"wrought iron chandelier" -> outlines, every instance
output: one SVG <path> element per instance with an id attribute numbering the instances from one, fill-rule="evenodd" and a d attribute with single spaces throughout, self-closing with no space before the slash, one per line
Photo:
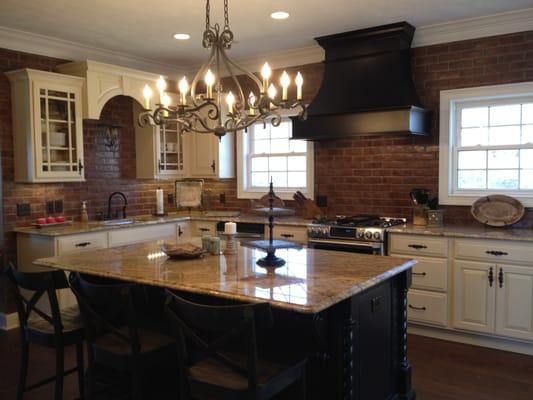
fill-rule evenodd
<path id="1" fill-rule="evenodd" d="M 227 52 L 231 47 L 234 35 L 229 26 L 228 0 L 224 0 L 224 25 L 221 31 L 219 23 L 211 25 L 210 16 L 210 1 L 206 0 L 206 23 L 201 46 L 211 51 L 208 59 L 199 69 L 190 86 L 185 76 L 178 82 L 179 103 L 171 106 L 170 96 L 165 92 L 168 83 L 161 76 L 156 84 L 159 96 L 159 100 L 154 110 L 150 110 L 150 100 L 153 94 L 151 87 L 146 85 L 143 90 L 145 109 L 139 114 L 139 124 L 144 127 L 148 124 L 162 125 L 172 122 L 177 123 L 183 132 L 212 133 L 220 138 L 228 132 L 234 132 L 245 129 L 258 122 L 269 123 L 277 127 L 281 122 L 281 110 L 298 110 L 298 118 L 305 120 L 307 116 L 307 107 L 302 100 L 303 78 L 299 71 L 295 79 L 297 90 L 296 100 L 290 101 L 288 97 L 288 88 L 291 83 L 291 79 L 285 70 L 279 79 L 282 90 L 281 100 L 276 99 L 277 89 L 270 79 L 273 72 L 267 62 L 261 69 L 262 81 L 252 73 L 246 70 L 229 58 Z M 236 74 L 245 76 L 251 80 L 256 90 L 252 90 L 246 98 Z M 227 71 L 227 79 L 231 80 L 236 94 L 231 91 L 224 95 L 222 83 L 222 67 Z M 205 93 L 197 93 L 197 86 L 202 79 L 205 85 Z M 223 100 L 226 104 L 227 113 L 223 111 Z"/>

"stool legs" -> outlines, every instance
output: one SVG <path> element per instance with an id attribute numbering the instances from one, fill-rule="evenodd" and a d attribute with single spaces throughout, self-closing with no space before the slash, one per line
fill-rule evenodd
<path id="1" fill-rule="evenodd" d="M 76 344 L 77 369 L 78 378 L 79 394 L 81 399 L 85 398 L 84 397 L 84 367 L 83 346 L 83 342 L 80 342 Z"/>
<path id="2" fill-rule="evenodd" d="M 26 339 L 22 333 L 20 355 L 21 356 L 20 361 L 19 379 L 18 383 L 17 392 L 17 400 L 23 400 L 23 394 L 25 390 L 26 386 L 27 375 L 29 352 L 29 345 Z"/>
<path id="3" fill-rule="evenodd" d="M 55 400 L 63 400 L 63 392 L 64 370 L 64 349 L 62 345 L 56 347 L 56 365 L 55 388 Z"/>

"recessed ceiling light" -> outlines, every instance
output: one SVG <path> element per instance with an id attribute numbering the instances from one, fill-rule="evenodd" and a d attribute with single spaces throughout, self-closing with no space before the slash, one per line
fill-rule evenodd
<path id="1" fill-rule="evenodd" d="M 186 40 L 190 39 L 190 35 L 186 33 L 177 33 L 173 35 L 174 38 L 178 40 Z"/>
<path id="2" fill-rule="evenodd" d="M 289 13 L 284 11 L 276 11 L 278 12 L 274 12 L 271 14 L 271 18 L 279 20 L 283 19 L 287 19 L 289 17 Z"/>

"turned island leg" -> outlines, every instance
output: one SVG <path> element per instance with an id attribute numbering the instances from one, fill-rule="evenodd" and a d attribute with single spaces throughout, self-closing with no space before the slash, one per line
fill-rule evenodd
<path id="1" fill-rule="evenodd" d="M 398 305 L 400 309 L 398 313 L 399 320 L 398 323 L 399 333 L 398 337 L 400 342 L 398 347 L 399 353 L 399 394 L 401 399 L 407 399 L 412 400 L 416 399 L 416 393 L 411 385 L 411 367 L 407 355 L 407 331 L 408 323 L 407 319 L 408 305 L 408 300 L 407 296 L 408 290 L 411 285 L 412 277 L 411 268 L 401 275 L 399 280 L 398 301 Z"/>

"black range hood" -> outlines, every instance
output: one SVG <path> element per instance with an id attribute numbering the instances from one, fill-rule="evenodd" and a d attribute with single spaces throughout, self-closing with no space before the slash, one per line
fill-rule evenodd
<path id="1" fill-rule="evenodd" d="M 429 135 L 429 112 L 424 110 L 416 93 L 411 74 L 410 48 L 415 28 L 406 22 L 393 24 L 321 37 L 315 39 L 325 50 L 325 71 L 322 85 L 317 95 L 308 108 L 308 119 L 303 122 L 293 117 L 293 139 L 320 140 L 383 133 L 402 133 L 418 135 Z"/>

